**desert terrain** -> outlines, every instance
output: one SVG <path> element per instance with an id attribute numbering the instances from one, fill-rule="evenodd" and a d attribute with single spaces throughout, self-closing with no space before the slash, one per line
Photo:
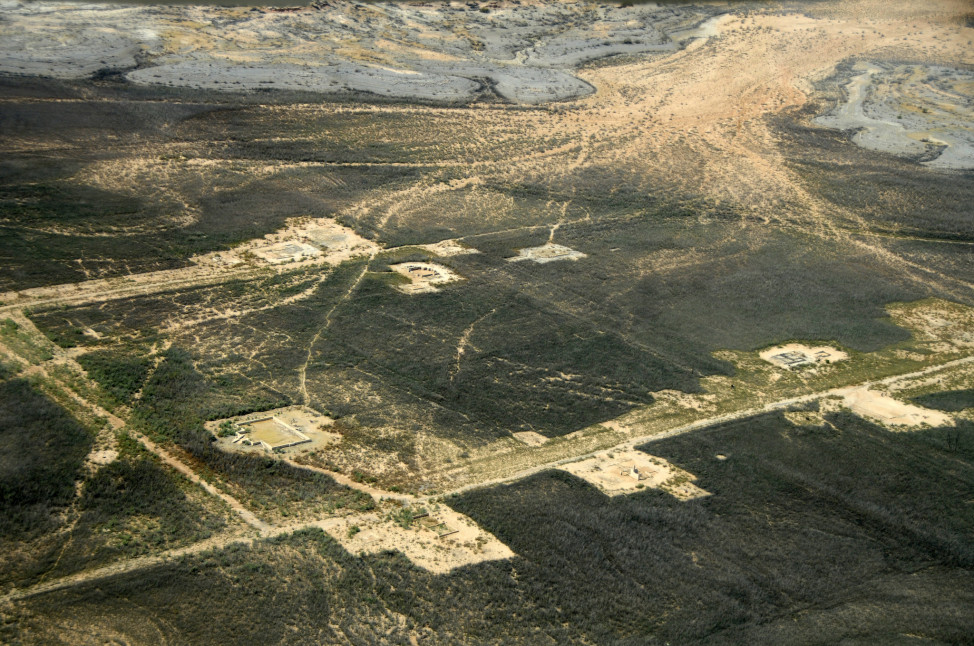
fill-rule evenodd
<path id="1" fill-rule="evenodd" d="M 632 644 L 964 642 L 974 629 L 974 395 L 974 14 L 968 2 L 539 3 L 531 0 L 459 3 L 322 2 L 299 6 L 154 5 L 3 0 L 0 9 L 0 476 L 1 490 L 0 640 L 5 643 Z"/>

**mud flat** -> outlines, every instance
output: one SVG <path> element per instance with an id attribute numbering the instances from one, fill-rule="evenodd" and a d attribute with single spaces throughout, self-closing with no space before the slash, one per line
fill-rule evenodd
<path id="1" fill-rule="evenodd" d="M 2 6 L 6 18 L 0 25 L 0 72 L 79 79 L 103 70 L 124 71 L 129 81 L 142 84 L 224 90 L 282 89 L 334 94 L 366 93 L 395 99 L 455 103 L 493 94 L 511 102 L 533 104 L 585 96 L 595 89 L 573 74 L 580 64 L 607 56 L 673 52 L 687 39 L 713 35 L 712 9 L 642 5 L 633 7 L 597 6 L 578 2 L 503 4 L 482 11 L 463 5 L 446 4 L 429 6 L 339 2 L 282 13 L 231 7 L 171 6 L 130 6 L 6 1 Z"/>
<path id="2" fill-rule="evenodd" d="M 948 169 L 974 169 L 974 74 L 968 71 L 933 65 L 882 65 L 870 63 L 858 63 L 851 69 L 856 75 L 844 85 L 845 99 L 829 114 L 816 118 L 816 122 L 827 127 L 855 131 L 851 141 L 865 148 L 916 158 L 926 166 Z"/>
<path id="3" fill-rule="evenodd" d="M 161 41 L 156 30 L 138 23 L 145 20 L 146 8 L 111 5 L 90 5 L 58 3 L 29 3 L 5 1 L 0 3 L 3 19 L 0 28 L 0 71 L 13 74 L 38 75 L 69 79 L 88 76 L 102 69 L 124 69 L 136 66 L 136 58 L 141 52 L 160 48 Z"/>

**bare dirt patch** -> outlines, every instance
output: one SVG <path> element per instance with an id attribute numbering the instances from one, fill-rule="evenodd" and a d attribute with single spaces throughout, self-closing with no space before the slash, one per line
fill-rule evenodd
<path id="1" fill-rule="evenodd" d="M 913 427 L 934 426 L 948 426 L 954 424 L 953 419 L 947 414 L 900 401 L 884 393 L 864 387 L 855 387 L 835 391 L 844 398 L 843 403 L 855 413 L 863 417 L 878 421 L 885 425 Z"/>
<path id="2" fill-rule="evenodd" d="M 536 247 L 525 248 L 519 250 L 519 255 L 508 259 L 509 262 L 516 262 L 528 260 L 541 264 L 565 260 L 577 260 L 586 257 L 586 254 L 561 245 L 548 242 L 550 243 Z"/>
<path id="3" fill-rule="evenodd" d="M 534 431 L 513 432 L 513 435 L 516 439 L 529 446 L 539 446 L 545 444 L 548 440 L 548 438 Z"/>
<path id="4" fill-rule="evenodd" d="M 935 351 L 965 350 L 974 347 L 974 310 L 959 304 L 938 299 L 929 299 L 914 303 L 894 305 L 889 308 L 890 314 L 897 324 L 911 329 L 916 339 L 927 343 L 929 348 Z"/>
<path id="5" fill-rule="evenodd" d="M 88 455 L 87 462 L 92 465 L 102 466 L 113 462 L 118 456 L 118 452 L 113 449 L 96 450 Z"/>
<path id="6" fill-rule="evenodd" d="M 225 450 L 242 451 L 279 451 L 289 454 L 310 452 L 340 442 L 340 435 L 327 430 L 333 423 L 332 419 L 304 406 L 291 406 L 280 409 L 208 422 L 204 426 L 216 436 L 218 445 Z"/>
<path id="7" fill-rule="evenodd" d="M 272 264 L 279 264 L 289 262 L 296 262 L 305 259 L 321 255 L 321 251 L 311 245 L 299 242 L 292 241 L 275 244 L 261 249 L 255 250 L 254 254 L 259 257 Z"/>
<path id="8" fill-rule="evenodd" d="M 443 505 L 434 505 L 429 508 L 402 508 L 386 514 L 376 513 L 362 513 L 322 522 L 321 527 L 340 542 L 345 549 L 354 554 L 374 554 L 390 550 L 400 551 L 417 566 L 438 574 L 446 573 L 458 567 L 488 561 L 513 557 L 514 553 L 494 536 L 481 528 L 470 518 Z"/>
<path id="9" fill-rule="evenodd" d="M 561 466 L 560 468 L 587 481 L 608 495 L 613 496 L 631 493 L 646 487 L 663 490 L 681 500 L 688 500 L 711 495 L 694 484 L 696 477 L 660 458 L 634 450 L 621 450 L 600 453 L 590 458 Z"/>
<path id="10" fill-rule="evenodd" d="M 433 293 L 437 291 L 437 286 L 460 280 L 459 276 L 444 266 L 433 263 L 408 262 L 389 266 L 392 270 L 408 278 L 410 283 L 397 286 L 399 290 L 407 294 Z"/>
<path id="11" fill-rule="evenodd" d="M 476 249 L 466 246 L 455 240 L 445 240 L 434 244 L 420 245 L 420 248 L 424 249 L 442 257 L 452 257 L 454 256 L 481 253 Z"/>
<path id="12" fill-rule="evenodd" d="M 816 346 L 812 347 L 801 344 L 794 343 L 772 347 L 760 352 L 759 356 L 764 360 L 778 367 L 792 369 L 819 364 L 827 364 L 848 359 L 848 354 L 830 346 Z"/>

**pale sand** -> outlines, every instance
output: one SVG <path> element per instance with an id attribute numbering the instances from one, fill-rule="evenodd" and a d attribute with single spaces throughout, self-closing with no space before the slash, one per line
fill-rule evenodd
<path id="1" fill-rule="evenodd" d="M 323 521 L 320 525 L 352 554 L 374 554 L 386 551 L 399 551 L 416 565 L 434 573 L 443 574 L 459 567 L 487 561 L 510 558 L 515 555 L 508 547 L 491 534 L 480 528 L 472 519 L 443 505 L 436 505 L 429 514 L 432 523 L 415 521 L 408 529 L 401 526 L 377 513 L 364 513 Z M 436 531 L 426 526 L 433 523 L 443 523 L 452 533 L 441 538 Z M 349 529 L 355 525 L 360 531 L 350 536 Z"/>
<path id="2" fill-rule="evenodd" d="M 950 416 L 942 412 L 906 403 L 893 398 L 884 393 L 869 389 L 865 387 L 855 387 L 835 391 L 844 398 L 843 403 L 851 410 L 860 416 L 892 426 L 920 427 L 925 426 L 951 426 L 955 423 Z"/>
<path id="3" fill-rule="evenodd" d="M 692 483 L 696 478 L 692 475 L 661 458 L 634 450 L 614 450 L 600 453 L 590 458 L 557 467 L 583 479 L 610 496 L 629 494 L 646 487 L 663 490 L 681 500 L 688 500 L 707 496 L 711 494 Z M 633 466 L 638 470 L 639 478 L 635 478 L 630 475 Z"/>

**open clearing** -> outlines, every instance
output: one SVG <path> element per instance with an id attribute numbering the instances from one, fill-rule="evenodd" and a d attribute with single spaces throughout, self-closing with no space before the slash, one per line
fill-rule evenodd
<path id="1" fill-rule="evenodd" d="M 471 519 L 443 505 L 435 505 L 431 510 L 423 507 L 417 509 L 403 508 L 398 513 L 406 513 L 410 519 L 407 526 L 389 515 L 370 514 L 350 515 L 339 520 L 323 523 L 323 528 L 353 554 L 374 554 L 392 550 L 401 552 L 414 564 L 434 573 L 443 574 L 462 566 L 514 557 L 514 553 L 494 536 L 482 529 Z"/>
<path id="2" fill-rule="evenodd" d="M 790 369 L 822 363 L 831 363 L 848 359 L 848 354 L 829 346 L 818 346 L 812 347 L 801 344 L 793 343 L 774 347 L 761 351 L 759 356 L 773 365 Z"/>
<path id="3" fill-rule="evenodd" d="M 844 404 L 855 413 L 869 419 L 895 427 L 935 427 L 950 426 L 954 424 L 953 419 L 947 414 L 900 401 L 884 393 L 864 387 L 837 390 L 835 394 L 842 395 Z"/>
<path id="4" fill-rule="evenodd" d="M 256 256 L 260 257 L 272 264 L 278 264 L 286 262 L 296 262 L 306 258 L 310 258 L 321 254 L 321 251 L 310 245 L 296 242 L 286 242 L 272 245 L 264 248 L 258 249 L 253 252 Z"/>
<path id="5" fill-rule="evenodd" d="M 970 162 L 972 37 L 969 2 L 844 2 L 610 6 L 524 1 L 423 6 L 337 2 L 284 10 L 6 3 L 0 29 L 1 117 L 0 383 L 13 400 L 1 409 L 6 430 L 44 427 L 45 397 L 82 423 L 75 445 L 40 441 L 9 460 L 4 500 L 6 596 L 0 641 L 198 642 L 453 643 L 459 638 L 492 643 L 765 643 L 882 641 L 894 632 L 952 644 L 971 634 L 969 593 L 974 283 Z M 275 598 L 254 622 L 253 598 Z M 45 460 L 54 451 L 58 472 L 32 468 Z"/>
<path id="6" fill-rule="evenodd" d="M 460 280 L 460 277 L 444 266 L 433 263 L 407 262 L 389 266 L 392 270 L 409 279 L 410 283 L 397 286 L 400 291 L 407 294 L 423 294 L 436 292 L 438 286 Z"/>
<path id="7" fill-rule="evenodd" d="M 586 257 L 586 254 L 558 244 L 548 243 L 539 247 L 524 248 L 519 250 L 519 255 L 509 258 L 509 262 L 519 262 L 525 260 L 529 260 L 539 264 L 542 264 L 564 260 L 578 260 Z"/>
<path id="8" fill-rule="evenodd" d="M 542 445 L 548 441 L 548 438 L 536 432 L 530 431 L 520 431 L 512 434 L 516 439 L 529 446 L 538 446 Z"/>
<path id="9" fill-rule="evenodd" d="M 587 459 L 562 465 L 560 468 L 583 479 L 608 495 L 613 496 L 631 493 L 646 487 L 663 490 L 680 500 L 691 500 L 711 495 L 695 484 L 695 477 L 663 459 L 633 450 L 627 451 L 622 450 L 601 453 Z"/>
<path id="10" fill-rule="evenodd" d="M 335 444 L 341 437 L 327 429 L 335 422 L 330 418 L 304 406 L 290 406 L 265 412 L 206 422 L 205 427 L 216 436 L 218 445 L 225 450 L 245 450 L 282 451 L 289 454 L 310 452 Z"/>

